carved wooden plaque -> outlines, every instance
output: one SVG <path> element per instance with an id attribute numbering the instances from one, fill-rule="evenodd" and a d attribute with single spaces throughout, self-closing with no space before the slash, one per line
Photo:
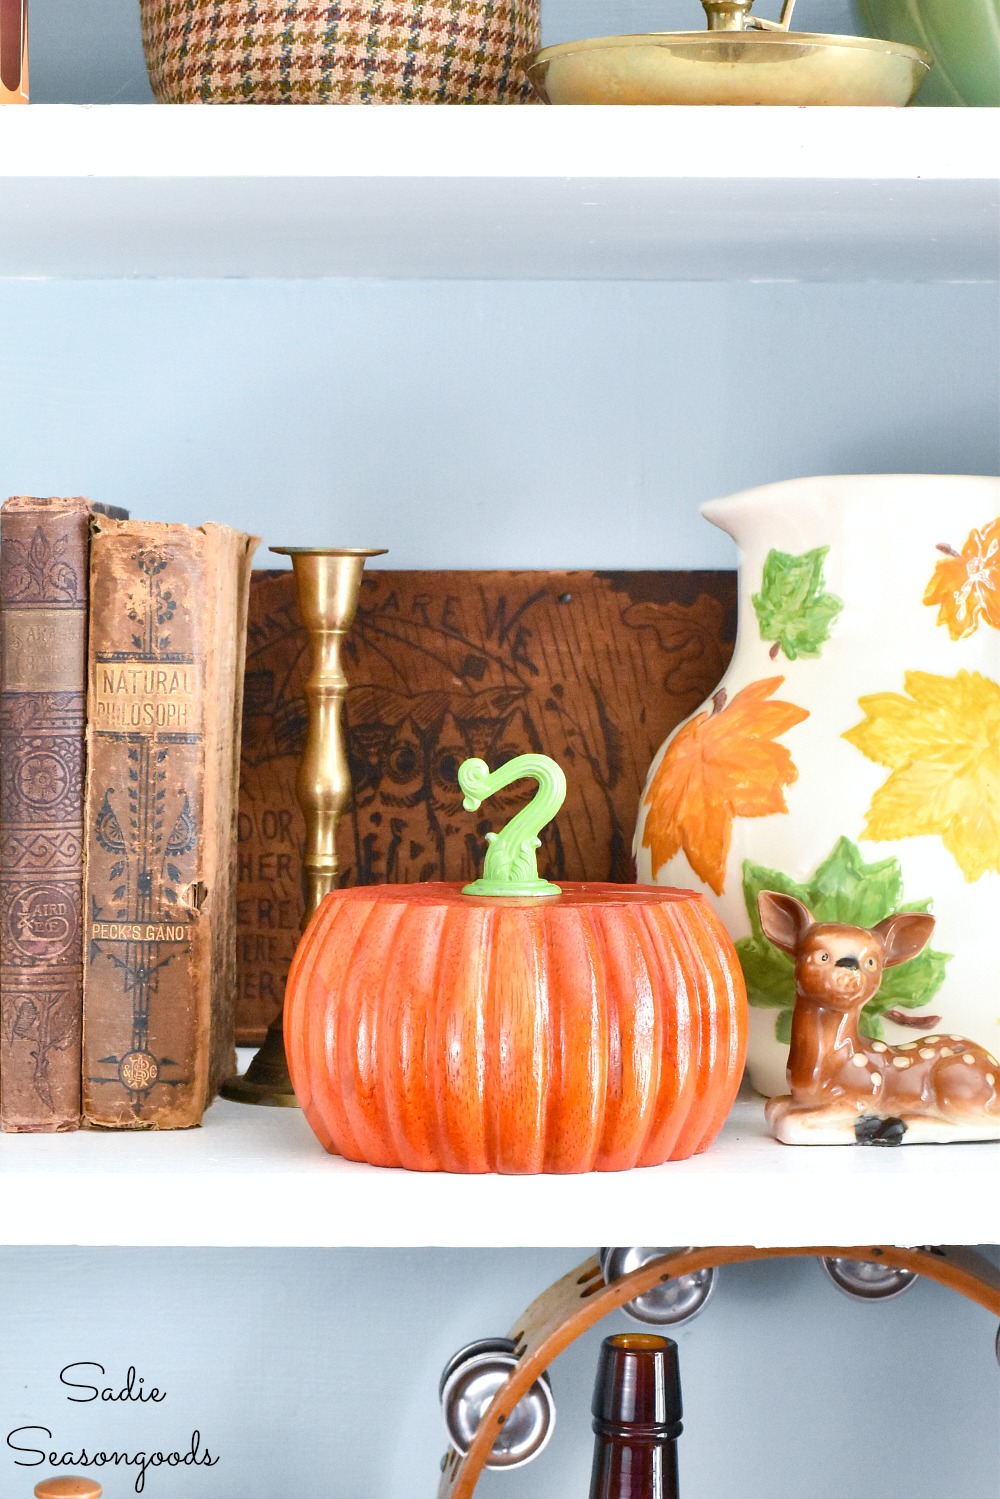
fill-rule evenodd
<path id="1" fill-rule="evenodd" d="M 513 786 L 474 815 L 464 812 L 456 775 L 460 761 L 475 754 L 495 766 L 528 751 L 550 753 L 566 770 L 570 792 L 558 821 L 544 832 L 538 868 L 548 878 L 627 881 L 633 878 L 631 843 L 639 797 L 651 758 L 668 733 L 713 691 L 731 657 L 737 621 L 734 572 L 419 572 L 370 571 L 365 576 L 357 619 L 344 654 L 351 685 L 346 709 L 354 800 L 339 829 L 343 884 L 472 879 L 480 870 L 487 830 L 504 822 L 525 801 L 525 788 Z M 239 819 L 238 956 L 239 977 L 238 1040 L 256 1043 L 279 1006 L 303 911 L 300 874 L 304 829 L 293 788 L 307 720 L 303 690 L 307 653 L 291 572 L 255 573 L 251 587 Z"/>

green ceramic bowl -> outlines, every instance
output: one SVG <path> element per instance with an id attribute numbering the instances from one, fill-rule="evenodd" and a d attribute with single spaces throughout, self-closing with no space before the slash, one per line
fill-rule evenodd
<path id="1" fill-rule="evenodd" d="M 855 0 L 861 27 L 868 35 L 919 46 L 933 55 L 936 64 L 918 97 L 918 104 L 942 105 L 1000 106 L 1000 0 Z"/>

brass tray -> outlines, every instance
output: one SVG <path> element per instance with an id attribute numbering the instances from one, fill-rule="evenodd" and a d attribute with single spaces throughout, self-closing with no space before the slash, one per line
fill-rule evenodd
<path id="1" fill-rule="evenodd" d="M 529 65 L 528 72 L 542 100 L 557 105 L 679 105 L 902 106 L 909 103 L 932 67 L 930 56 L 915 47 L 873 39 L 773 30 L 670 32 L 596 38 L 544 48 Z"/>

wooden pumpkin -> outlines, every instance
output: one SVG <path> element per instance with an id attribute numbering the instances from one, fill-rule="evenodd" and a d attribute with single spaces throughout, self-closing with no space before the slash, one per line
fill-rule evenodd
<path id="1" fill-rule="evenodd" d="M 324 900 L 303 937 L 290 973 L 286 997 L 285 1044 L 294 1088 L 312 1127 L 326 1149 L 353 1160 L 409 1169 L 518 1174 L 622 1169 L 688 1157 L 706 1148 L 718 1133 L 739 1089 L 747 1041 L 746 996 L 735 951 L 719 920 L 700 894 L 663 888 L 574 883 L 542 894 L 483 894 L 507 863 L 499 886 L 525 892 L 543 815 L 536 799 L 491 845 L 485 880 L 470 887 L 442 884 L 365 887 L 334 893 Z M 483 762 L 466 762 L 462 783 L 470 806 L 468 764 L 481 766 L 479 788 L 489 792 L 552 763 L 529 755 L 490 775 Z"/>

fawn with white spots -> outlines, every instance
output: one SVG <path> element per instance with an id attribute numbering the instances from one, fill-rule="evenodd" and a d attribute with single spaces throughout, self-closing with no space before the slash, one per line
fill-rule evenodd
<path id="1" fill-rule="evenodd" d="M 900 1144 L 1000 1139 L 1000 1064 L 985 1048 L 960 1036 L 934 1035 L 895 1046 L 861 1037 L 858 1024 L 862 1009 L 880 988 L 883 970 L 917 956 L 932 936 L 934 918 L 924 913 L 896 913 L 869 930 L 844 924 L 816 923 L 806 906 L 792 896 L 762 891 L 758 904 L 764 935 L 795 962 L 796 994 L 788 1068 L 789 1095 L 773 1098 L 766 1104 L 766 1116 L 774 1137 L 786 1144 Z"/>

